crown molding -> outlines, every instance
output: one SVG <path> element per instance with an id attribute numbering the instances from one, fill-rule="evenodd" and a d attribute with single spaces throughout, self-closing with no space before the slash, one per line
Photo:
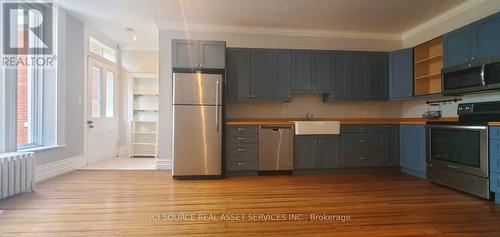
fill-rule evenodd
<path id="1" fill-rule="evenodd" d="M 449 19 L 467 11 L 484 3 L 489 0 L 468 0 L 458 5 L 421 24 L 409 30 L 402 33 L 401 38 L 404 41 L 419 34 L 420 33 L 432 28 L 444 22 Z"/>
<path id="2" fill-rule="evenodd" d="M 253 34 L 287 36 L 302 36 L 315 37 L 338 38 L 363 39 L 386 40 L 401 40 L 401 36 L 398 34 L 392 34 L 368 32 L 348 31 L 334 31 L 316 30 L 294 29 L 277 28 L 267 27 L 248 27 L 225 25 L 192 24 L 191 24 L 160 22 L 155 22 L 159 30 L 161 30 L 195 32 L 209 32 L 228 33 Z"/>

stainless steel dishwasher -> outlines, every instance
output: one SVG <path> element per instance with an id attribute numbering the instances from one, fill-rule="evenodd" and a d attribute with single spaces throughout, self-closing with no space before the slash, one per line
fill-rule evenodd
<path id="1" fill-rule="evenodd" d="M 260 126 L 259 151 L 259 171 L 293 171 L 293 158 L 294 130 L 293 126 Z"/>

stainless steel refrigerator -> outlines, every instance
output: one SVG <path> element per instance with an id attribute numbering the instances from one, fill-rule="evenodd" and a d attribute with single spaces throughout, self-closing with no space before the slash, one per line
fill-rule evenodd
<path id="1" fill-rule="evenodd" d="M 221 74 L 181 73 L 174 73 L 173 78 L 173 161 L 172 174 L 174 177 L 193 176 L 218 176 L 222 174 L 222 110 L 223 100 L 222 93 L 223 78 Z"/>

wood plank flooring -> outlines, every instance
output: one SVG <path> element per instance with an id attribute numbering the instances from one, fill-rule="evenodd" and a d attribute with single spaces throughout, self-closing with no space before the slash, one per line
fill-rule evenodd
<path id="1" fill-rule="evenodd" d="M 188 181 L 173 181 L 168 172 L 162 171 L 76 171 L 43 182 L 37 185 L 35 193 L 22 195 L 0 202 L 0 210 L 5 210 L 0 216 L 0 236 L 184 236 L 188 235 L 203 236 L 367 236 L 500 236 L 500 207 L 490 202 L 391 170 L 378 171 L 364 170 L 334 174 L 251 177 L 237 177 L 220 180 Z M 347 221 L 310 221 L 310 214 L 348 215 L 351 219 Z M 211 214 L 214 219 L 226 213 L 245 216 L 242 220 L 198 220 L 198 214 Z M 170 220 L 175 214 L 194 215 L 194 219 Z M 249 217 L 262 218 L 274 218 L 274 220 L 251 221 Z M 288 214 L 295 214 L 295 220 L 289 218 Z"/>

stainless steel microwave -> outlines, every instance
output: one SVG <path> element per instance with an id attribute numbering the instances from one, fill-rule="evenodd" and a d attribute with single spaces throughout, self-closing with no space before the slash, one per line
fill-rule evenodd
<path id="1" fill-rule="evenodd" d="M 442 76 L 442 86 L 444 95 L 459 95 L 490 90 L 500 89 L 500 58 L 496 58 L 494 59 L 480 60 L 461 65 L 454 66 L 443 69 Z"/>

